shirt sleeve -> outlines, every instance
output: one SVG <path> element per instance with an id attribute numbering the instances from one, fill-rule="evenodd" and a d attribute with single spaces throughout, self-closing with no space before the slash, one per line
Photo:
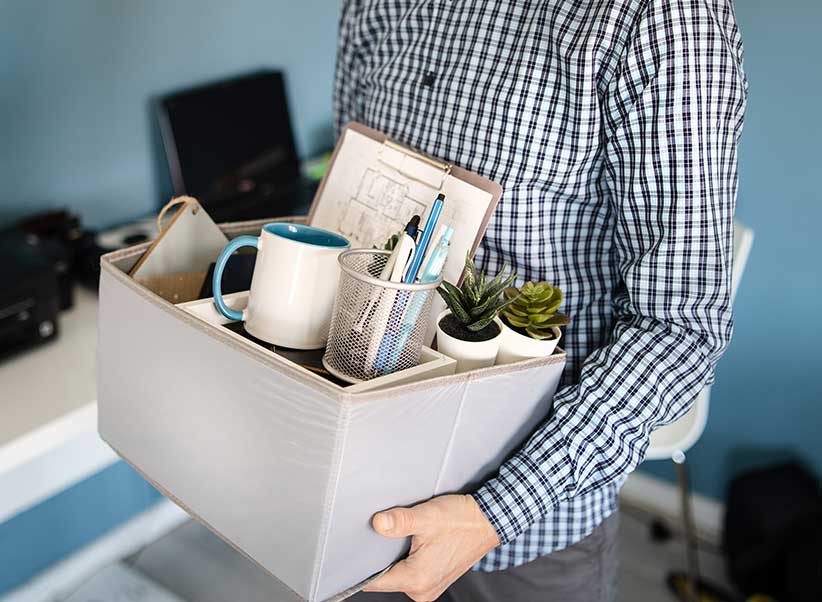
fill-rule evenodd
<path id="1" fill-rule="evenodd" d="M 357 90 L 358 86 L 359 54 L 356 36 L 356 20 L 359 13 L 358 6 L 358 0 L 344 0 L 339 23 L 338 42 L 335 72 L 334 94 L 333 105 L 334 116 L 335 138 L 339 138 L 343 128 L 349 122 L 356 119 L 358 114 L 357 105 L 360 100 Z"/>
<path id="2" fill-rule="evenodd" d="M 557 392 L 552 415 L 490 481 L 473 494 L 504 544 L 516 537 L 560 501 L 594 490 L 624 477 L 643 460 L 652 429 L 681 417 L 712 377 L 714 365 L 729 343 L 732 327 L 730 298 L 734 209 L 737 187 L 737 146 L 748 87 L 741 67 L 741 45 L 729 3 L 722 0 L 652 0 L 638 18 L 619 64 L 601 96 L 604 130 L 602 184 L 608 188 L 614 223 L 613 249 L 622 282 L 611 301 L 616 323 L 608 343 L 585 359 L 578 383 Z"/>

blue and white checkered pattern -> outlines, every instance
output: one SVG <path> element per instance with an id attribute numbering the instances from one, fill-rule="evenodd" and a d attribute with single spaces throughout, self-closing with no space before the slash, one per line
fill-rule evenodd
<path id="1" fill-rule="evenodd" d="M 337 131 L 349 120 L 361 121 L 402 142 L 502 183 L 505 191 L 478 254 L 479 263 L 494 273 L 504 262 L 517 268 L 521 280 L 548 280 L 565 292 L 564 311 L 574 318 L 562 341 L 570 359 L 551 416 L 474 496 L 504 543 L 475 567 L 498 571 L 580 541 L 616 508 L 618 490 L 628 473 L 642 461 L 651 430 L 684 414 L 702 387 L 712 379 L 713 367 L 727 345 L 732 331 L 730 296 L 733 215 L 737 186 L 737 149 L 748 86 L 742 68 L 742 47 L 730 0 L 346 0 L 341 17 L 335 98 Z"/>

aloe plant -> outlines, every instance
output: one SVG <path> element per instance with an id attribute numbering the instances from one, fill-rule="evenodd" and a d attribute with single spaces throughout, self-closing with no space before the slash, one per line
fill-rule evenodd
<path id="1" fill-rule="evenodd" d="M 570 323 L 570 317 L 558 311 L 563 299 L 562 290 L 546 282 L 539 282 L 535 283 L 528 281 L 521 288 L 509 287 L 504 290 L 503 295 L 508 305 L 502 310 L 502 316 L 508 325 L 534 339 L 541 340 L 554 338 L 553 328 Z"/>
<path id="2" fill-rule="evenodd" d="M 484 270 L 478 274 L 470 255 L 466 253 L 465 272 L 462 284 L 459 288 L 444 280 L 437 290 L 454 316 L 464 328 L 472 332 L 479 332 L 489 325 L 504 307 L 512 301 L 501 298 L 501 293 L 516 279 L 516 272 L 512 270 L 509 275 L 505 276 L 506 265 L 494 278 L 489 281 Z"/>

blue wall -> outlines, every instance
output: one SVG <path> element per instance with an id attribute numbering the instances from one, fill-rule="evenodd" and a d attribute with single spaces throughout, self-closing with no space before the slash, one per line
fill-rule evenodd
<path id="1" fill-rule="evenodd" d="M 183 87 L 266 66 L 282 67 L 285 71 L 298 147 L 304 156 L 331 142 L 331 100 L 338 3 L 332 0 L 148 0 L 133 2 L 102 0 L 2 0 L 0 8 L 0 222 L 43 207 L 69 206 L 93 226 L 109 225 L 154 211 L 170 194 L 171 188 L 149 105 L 149 98 Z"/>
<path id="2" fill-rule="evenodd" d="M 750 83 L 750 96 L 741 150 L 738 219 L 755 230 L 755 241 L 737 299 L 735 334 L 730 347 L 718 367 L 707 431 L 691 453 L 695 489 L 721 499 L 730 474 L 742 468 L 796 454 L 822 474 L 822 378 L 818 372 L 822 353 L 822 247 L 820 233 L 822 226 L 822 115 L 822 56 L 817 28 L 822 21 L 822 4 L 816 0 L 777 2 L 765 0 L 740 0 L 735 6 L 745 45 L 745 64 Z M 673 480 L 669 463 L 647 462 L 642 469 Z"/>

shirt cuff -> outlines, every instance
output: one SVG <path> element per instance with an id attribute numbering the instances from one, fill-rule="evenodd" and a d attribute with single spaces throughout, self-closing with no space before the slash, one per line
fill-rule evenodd
<path id="1" fill-rule="evenodd" d="M 523 450 L 504 463 L 499 472 L 498 476 L 486 482 L 472 495 L 484 514 L 496 531 L 502 545 L 511 541 L 526 530 L 529 526 L 547 514 L 551 507 L 558 503 L 559 498 L 535 461 Z"/>

